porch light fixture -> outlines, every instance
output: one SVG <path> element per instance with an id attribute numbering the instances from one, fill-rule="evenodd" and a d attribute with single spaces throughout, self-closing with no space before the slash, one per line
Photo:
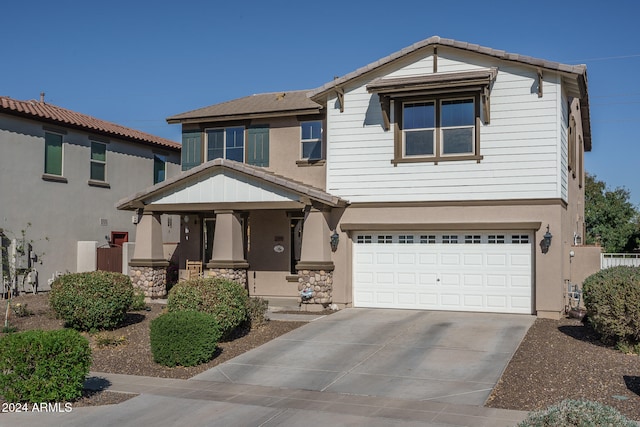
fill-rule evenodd
<path id="1" fill-rule="evenodd" d="M 339 241 L 339 236 L 336 230 L 334 230 L 334 231 L 330 238 L 330 244 L 332 252 L 335 252 L 337 249 Z"/>
<path id="2" fill-rule="evenodd" d="M 541 243 L 541 247 L 542 253 L 547 253 L 550 247 L 552 241 L 552 237 L 553 237 L 549 230 L 549 226 L 548 224 L 547 229 L 547 230 L 543 237 L 543 241 Z"/>

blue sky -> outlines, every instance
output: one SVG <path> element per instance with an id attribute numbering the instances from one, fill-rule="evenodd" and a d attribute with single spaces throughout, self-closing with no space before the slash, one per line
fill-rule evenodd
<path id="1" fill-rule="evenodd" d="M 640 180 L 634 177 L 640 161 L 640 141 L 636 129 L 640 124 L 640 3 L 635 0 L 608 1 L 590 0 L 567 2 L 542 0 L 537 2 L 507 1 L 367 1 L 331 0 L 316 2 L 280 0 L 264 1 L 124 1 L 28 0 L 4 2 L 0 16 L 0 95 L 22 100 L 37 99 L 44 90 L 47 102 L 177 141 L 180 137 L 180 126 L 165 124 L 168 116 L 255 93 L 313 88 L 421 40 L 435 35 L 568 64 L 587 63 L 591 106 L 593 151 L 586 154 L 586 169 L 613 188 L 623 186 L 631 191 L 633 203 L 640 204 Z"/>

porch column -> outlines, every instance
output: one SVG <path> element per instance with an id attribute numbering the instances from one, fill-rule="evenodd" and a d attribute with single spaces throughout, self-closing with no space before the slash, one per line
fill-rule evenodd
<path id="1" fill-rule="evenodd" d="M 312 208 L 306 212 L 303 227 L 301 258 L 296 267 L 298 274 L 298 289 L 300 293 L 299 302 L 307 304 L 311 303 L 329 305 L 332 301 L 333 276 L 334 264 L 331 257 L 331 249 L 330 242 L 331 230 L 329 225 L 330 209 L 322 210 Z"/>
<path id="2" fill-rule="evenodd" d="M 238 214 L 231 210 L 220 210 L 215 212 L 216 216 L 212 258 L 206 265 L 210 277 L 219 277 L 235 281 L 246 287 L 247 283 L 247 270 L 249 265 L 244 257 L 244 245 L 243 232 L 241 220 Z"/>
<path id="3" fill-rule="evenodd" d="M 141 289 L 144 293 L 145 297 L 157 298 L 166 296 L 166 267 L 170 264 L 164 257 L 161 219 L 160 214 L 152 212 L 144 212 L 141 217 L 136 229 L 136 242 L 133 257 L 129 263 L 129 275 L 135 288 Z"/>

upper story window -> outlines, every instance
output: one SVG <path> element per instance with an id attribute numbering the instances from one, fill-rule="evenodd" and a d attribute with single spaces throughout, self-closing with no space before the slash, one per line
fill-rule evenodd
<path id="1" fill-rule="evenodd" d="M 154 165 L 153 180 L 154 184 L 162 182 L 166 179 L 166 157 L 162 155 L 154 154 Z"/>
<path id="2" fill-rule="evenodd" d="M 45 132 L 45 158 L 44 173 L 51 175 L 62 176 L 63 167 L 63 136 L 55 133 Z"/>
<path id="3" fill-rule="evenodd" d="M 403 159 L 448 160 L 459 158 L 468 159 L 477 155 L 479 150 L 477 142 L 476 118 L 478 112 L 475 96 L 455 99 L 448 99 L 436 98 L 431 100 L 403 102 L 401 107 L 397 111 L 401 116 L 397 123 L 401 124 L 401 149 Z"/>
<path id="4" fill-rule="evenodd" d="M 231 127 L 227 128 L 212 129 L 206 130 L 207 140 L 207 161 L 218 158 L 222 158 L 240 162 L 244 162 L 244 127 Z"/>
<path id="5" fill-rule="evenodd" d="M 302 159 L 314 160 L 318 160 L 322 158 L 322 121 L 308 121 L 304 122 L 301 122 L 301 129 Z"/>
<path id="6" fill-rule="evenodd" d="M 106 144 L 99 142 L 91 141 L 91 149 L 90 172 L 90 179 L 94 181 L 99 181 L 103 182 L 106 181 Z"/>

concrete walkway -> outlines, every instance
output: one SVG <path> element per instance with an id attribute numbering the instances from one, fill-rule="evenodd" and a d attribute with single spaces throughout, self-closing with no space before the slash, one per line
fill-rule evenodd
<path id="1" fill-rule="evenodd" d="M 329 316 L 291 315 L 310 321 L 307 325 L 188 380 L 167 379 L 96 373 L 87 382 L 87 387 L 139 395 L 118 405 L 74 409 L 69 413 L 20 413 L 0 414 L 0 426 L 141 426 L 314 426 L 319 425 L 394 426 L 513 426 L 526 416 L 526 412 L 486 408 L 481 406 L 533 320 L 531 316 L 379 310 L 347 309 Z"/>

